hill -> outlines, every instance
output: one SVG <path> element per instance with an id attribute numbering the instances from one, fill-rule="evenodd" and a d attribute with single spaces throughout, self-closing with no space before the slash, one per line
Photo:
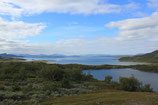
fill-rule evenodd
<path id="1" fill-rule="evenodd" d="M 0 60 L 1 62 L 10 61 L 17 61 L 26 60 L 24 59 L 18 58 L 6 57 L 0 55 Z"/>
<path id="2" fill-rule="evenodd" d="M 123 61 L 137 62 L 143 62 L 154 63 L 158 63 L 158 50 L 156 50 L 156 51 L 142 55 L 139 55 L 127 57 L 123 57 L 118 60 Z"/>
<path id="3" fill-rule="evenodd" d="M 7 61 L 14 60 L 14 58 L 6 57 L 0 56 L 0 61 Z"/>

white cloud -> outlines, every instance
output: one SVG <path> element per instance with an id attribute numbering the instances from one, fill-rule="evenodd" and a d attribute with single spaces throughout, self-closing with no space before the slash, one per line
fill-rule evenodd
<path id="1" fill-rule="evenodd" d="M 76 39 L 64 40 L 57 41 L 53 46 L 52 49 L 53 49 L 53 53 L 66 54 L 115 54 L 113 55 L 122 54 L 135 54 L 147 52 L 150 52 L 154 50 L 158 49 L 158 45 L 157 42 L 149 41 L 125 41 L 117 40 L 114 38 L 107 37 L 103 37 L 95 40 Z"/>
<path id="2" fill-rule="evenodd" d="M 106 25 L 107 26 L 113 28 L 115 27 L 119 29 L 118 35 L 117 39 L 124 40 L 152 40 L 156 38 L 158 39 L 158 13 L 156 12 L 154 13 L 150 16 L 142 18 L 129 19 L 115 22 L 112 22 Z"/>
<path id="3" fill-rule="evenodd" d="M 9 15 L 16 16 L 20 16 L 23 11 L 22 9 L 14 7 L 16 6 L 12 4 L 11 4 L 1 1 L 0 2 L 0 15 Z"/>
<path id="4" fill-rule="evenodd" d="M 158 9 L 158 0 L 148 0 L 149 2 L 147 4 L 149 7 Z"/>
<path id="5" fill-rule="evenodd" d="M 0 53 L 4 53 L 5 52 L 9 53 L 24 54 L 64 54 L 68 55 L 77 54 L 114 54 L 114 55 L 119 54 L 135 54 L 139 53 L 150 52 L 154 50 L 158 49 L 158 45 L 157 42 L 151 41 L 146 41 L 148 42 L 142 41 L 124 41 L 116 40 L 115 38 L 111 38 L 104 37 L 94 40 L 78 39 L 60 40 L 53 44 L 49 44 L 45 43 L 41 44 L 32 44 L 16 41 L 9 41 L 1 39 L 0 40 Z"/>
<path id="6" fill-rule="evenodd" d="M 120 21 L 112 22 L 106 25 L 107 26 L 113 28 L 118 28 L 118 36 L 114 37 L 104 37 L 93 40 L 81 39 L 77 39 L 59 40 L 54 43 L 50 44 L 29 44 L 29 42 L 9 41 L 2 39 L 0 41 L 0 50 L 2 54 L 2 52 L 15 53 L 19 53 L 40 54 L 52 54 L 56 53 L 61 54 L 69 54 L 67 55 L 74 54 L 135 54 L 139 53 L 150 52 L 158 49 L 158 42 L 157 44 L 158 38 L 158 13 L 156 12 L 150 16 L 142 18 L 137 18 L 124 20 Z M 11 25 L 2 25 L 3 22 L 8 24 L 12 24 L 14 23 L 6 21 L 2 19 L 1 18 L 0 27 L 0 32 L 2 28 L 4 33 L 6 29 L 6 33 L 10 29 L 12 30 L 17 29 L 22 29 L 21 33 L 23 29 L 21 25 L 12 25 L 15 27 L 12 29 L 13 28 L 4 28 L 4 26 L 11 27 L 13 26 Z M 28 28 L 24 28 L 25 31 Z M 5 36 L 1 37 L 0 38 L 4 38 Z M 16 22 L 14 22 L 18 24 L 20 23 Z M 31 30 L 32 28 L 32 23 L 31 25 Z M 24 24 L 23 24 L 24 27 L 26 25 Z M 38 31 L 37 31 L 38 34 L 40 32 Z M 36 31 L 35 32 L 32 33 L 36 33 Z M 39 25 L 34 25 L 37 26 Z M 31 34 L 34 35 L 36 34 Z M 19 36 L 22 37 L 24 36 Z"/>
<path id="7" fill-rule="evenodd" d="M 0 38 L 12 39 L 16 39 L 23 38 L 30 36 L 34 36 L 39 35 L 42 30 L 43 28 L 44 30 L 45 26 L 43 23 L 27 23 L 20 21 L 8 21 L 1 18 L 0 19 Z"/>
<path id="8" fill-rule="evenodd" d="M 124 5 L 111 4 L 106 2 L 105 3 L 101 3 L 102 0 L 1 0 L 0 3 L 0 12 L 6 14 L 14 15 L 29 14 L 39 14 L 43 12 L 48 12 L 63 13 L 80 14 L 99 14 L 114 13 L 118 13 L 127 9 L 129 10 L 135 9 L 138 7 L 137 4 L 133 3 L 131 3 Z M 13 14 L 14 13 L 16 14 Z"/>
<path id="9" fill-rule="evenodd" d="M 0 53 L 4 53 L 8 52 L 6 53 L 19 54 L 39 54 L 43 53 L 48 54 L 52 53 L 49 51 L 53 51 L 50 49 L 53 47 L 49 47 L 52 45 L 46 43 L 40 44 L 30 44 L 26 42 L 18 41 L 13 41 L 2 39 L 0 39 Z"/>
<path id="10" fill-rule="evenodd" d="M 157 12 L 149 16 L 144 18 L 140 18 L 130 19 L 119 21 L 109 23 L 107 26 L 113 28 L 118 28 L 118 37 L 104 37 L 93 40 L 82 39 L 78 39 L 78 37 L 82 37 L 84 36 L 73 37 L 73 39 L 65 40 L 60 40 L 53 44 L 31 44 L 28 42 L 23 42 L 15 40 L 16 39 L 26 38 L 26 37 L 39 35 L 46 26 L 42 23 L 27 23 L 20 21 L 8 21 L 0 18 L 0 53 L 4 52 L 11 53 L 45 54 L 51 54 L 55 53 L 62 54 L 99 54 L 97 53 L 106 54 L 132 54 L 148 52 L 158 49 L 158 42 L 157 44 L 158 38 L 158 14 Z M 27 15 L 32 14 L 39 14 L 45 12 L 65 13 L 76 14 L 100 14 L 113 13 L 126 12 L 137 9 L 139 5 L 134 3 L 130 3 L 125 5 L 119 5 L 107 3 L 101 3 L 101 0 L 0 0 L 0 15 L 20 16 L 23 14 Z M 83 32 L 84 28 L 91 31 L 97 30 L 96 29 L 84 27 L 77 27 L 77 29 L 81 29 Z M 149 0 L 154 3 L 149 5 L 155 7 L 157 6 L 157 0 Z M 68 27 L 67 28 L 68 31 L 74 30 L 74 28 Z M 10 41 L 11 38 L 14 41 Z M 72 23 L 75 24 L 77 23 Z"/>

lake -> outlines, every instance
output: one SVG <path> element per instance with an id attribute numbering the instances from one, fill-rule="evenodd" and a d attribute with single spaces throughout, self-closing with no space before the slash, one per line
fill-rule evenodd
<path id="1" fill-rule="evenodd" d="M 48 62 L 52 63 L 65 64 L 76 64 L 93 65 L 101 65 L 105 64 L 114 65 L 131 65 L 142 64 L 144 63 L 128 62 L 121 62 L 118 60 L 119 58 L 115 56 L 76 56 L 78 57 L 74 56 L 76 57 L 25 57 L 23 58 L 29 60 L 27 61 L 36 60 L 51 60 Z M 151 84 L 151 86 L 154 90 L 158 92 L 158 81 L 157 83 L 158 78 L 158 74 L 156 73 L 144 72 L 136 70 L 130 69 L 112 69 L 110 70 L 93 70 L 83 71 L 86 73 L 90 72 L 94 77 L 100 80 L 104 80 L 105 76 L 110 75 L 112 76 L 114 81 L 118 81 L 118 80 L 120 76 L 125 77 L 129 77 L 133 74 L 136 78 L 146 84 L 147 83 Z"/>
<path id="2" fill-rule="evenodd" d="M 54 57 L 25 57 L 23 58 L 30 61 L 33 60 L 50 60 L 49 62 L 61 64 L 77 64 L 92 65 L 101 65 L 105 64 L 116 65 L 131 65 L 142 64 L 144 63 L 129 62 L 121 62 L 118 60 L 119 58 L 115 56 L 81 56 L 77 57 L 56 57 L 58 58 Z"/>
<path id="3" fill-rule="evenodd" d="M 89 73 L 93 75 L 93 77 L 99 80 L 104 80 L 105 77 L 109 75 L 113 77 L 113 81 L 118 81 L 120 76 L 123 77 L 131 77 L 129 76 L 134 75 L 138 80 L 143 82 L 143 84 L 150 84 L 154 91 L 158 92 L 158 73 L 153 73 L 140 71 L 132 69 L 110 69 L 108 70 L 84 70 L 83 72 L 87 74 Z"/>

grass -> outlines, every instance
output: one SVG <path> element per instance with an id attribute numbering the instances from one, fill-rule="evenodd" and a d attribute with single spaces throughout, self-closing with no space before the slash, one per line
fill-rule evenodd
<path id="1" fill-rule="evenodd" d="M 59 97 L 51 97 L 46 100 L 40 104 L 43 105 L 158 105 L 158 93 L 138 92 L 128 92 L 114 89 L 114 87 L 113 86 L 102 81 L 97 81 L 95 82 L 89 82 L 88 85 L 96 88 L 93 92 L 86 94 L 75 95 Z"/>
<path id="2" fill-rule="evenodd" d="M 94 93 L 86 94 L 76 95 L 60 97 L 54 97 L 50 98 L 46 101 L 41 104 L 43 105 L 158 105 L 158 93 L 144 93 L 132 92 L 116 91 L 108 91 L 104 90 Z"/>

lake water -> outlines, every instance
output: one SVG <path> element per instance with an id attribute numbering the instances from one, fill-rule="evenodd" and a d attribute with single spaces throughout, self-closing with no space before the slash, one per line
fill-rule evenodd
<path id="1" fill-rule="evenodd" d="M 101 65 L 105 64 L 114 65 L 131 65 L 142 64 L 144 63 L 127 62 L 120 62 L 118 59 L 120 58 L 113 56 L 80 56 L 76 57 L 23 57 L 26 59 L 30 61 L 33 60 L 51 60 L 48 62 L 52 63 L 65 64 L 77 64 L 94 65 Z M 125 77 L 129 77 L 133 74 L 136 78 L 146 84 L 147 83 L 151 84 L 151 86 L 154 90 L 158 92 L 158 74 L 156 73 L 143 72 L 141 71 L 130 69 L 112 69 L 110 70 L 93 70 L 83 71 L 86 73 L 90 72 L 94 77 L 100 80 L 104 80 L 105 76 L 110 75 L 112 76 L 114 81 L 118 81 L 120 76 Z"/>
<path id="2" fill-rule="evenodd" d="M 61 58 L 49 57 L 50 58 L 46 57 L 41 57 L 43 58 L 39 57 L 34 58 L 32 57 L 24 57 L 25 59 L 30 60 L 51 60 L 53 61 L 49 61 L 49 62 L 61 64 L 78 64 L 93 65 L 101 65 L 105 64 L 116 65 L 132 65 L 141 64 L 143 63 L 128 62 L 119 62 L 118 58 L 119 59 L 120 58 L 113 56 L 80 56 L 78 57 L 59 57 Z"/>
<path id="3" fill-rule="evenodd" d="M 158 92 L 158 73 L 153 73 L 140 71 L 132 69 L 110 69 L 108 70 L 84 70 L 84 73 L 88 74 L 89 73 L 93 75 L 93 77 L 99 80 L 104 80 L 105 77 L 109 75 L 113 77 L 113 81 L 118 81 L 120 76 L 123 77 L 131 77 L 129 76 L 134 75 L 138 80 L 143 82 L 143 84 L 150 84 L 154 91 Z"/>

